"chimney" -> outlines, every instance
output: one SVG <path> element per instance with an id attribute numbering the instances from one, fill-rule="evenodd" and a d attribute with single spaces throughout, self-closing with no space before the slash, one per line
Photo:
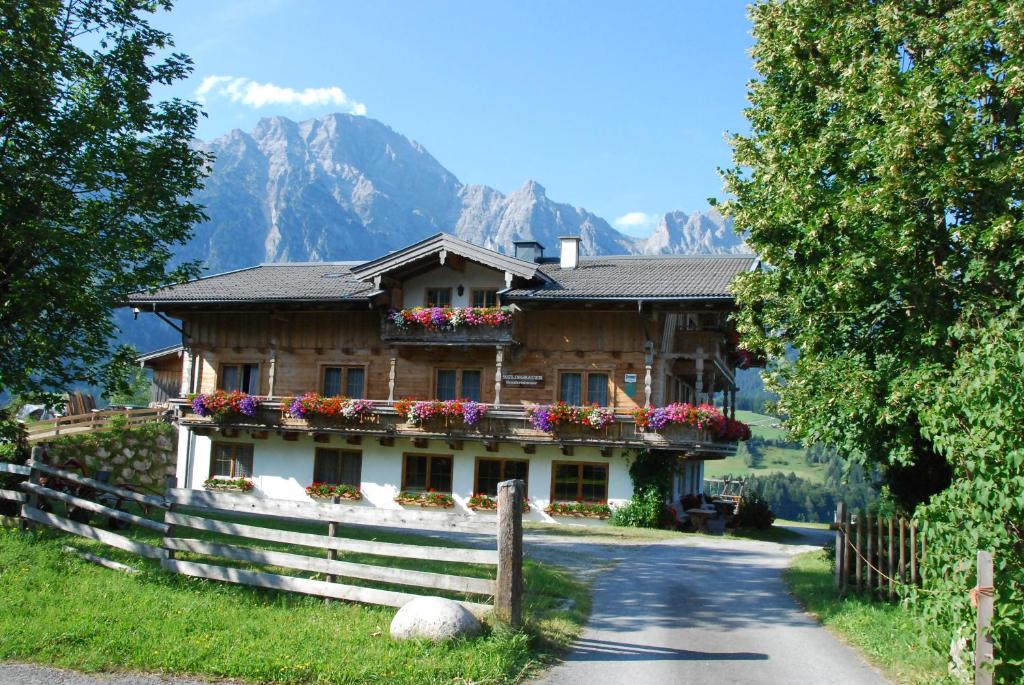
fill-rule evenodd
<path id="1" fill-rule="evenodd" d="M 580 237 L 560 237 L 561 247 L 560 266 L 564 269 L 573 269 L 577 267 L 579 259 L 579 246 L 581 239 Z"/>
<path id="2" fill-rule="evenodd" d="M 543 257 L 544 246 L 535 241 L 513 241 L 515 258 L 530 262 L 539 263 Z"/>

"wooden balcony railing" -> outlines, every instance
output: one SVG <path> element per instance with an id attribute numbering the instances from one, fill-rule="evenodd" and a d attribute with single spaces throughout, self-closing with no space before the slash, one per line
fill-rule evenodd
<path id="1" fill-rule="evenodd" d="M 550 433 L 533 429 L 522 405 L 489 405 L 486 415 L 474 426 L 465 425 L 460 419 L 449 422 L 441 420 L 418 426 L 411 425 L 386 401 L 376 402 L 371 413 L 359 420 L 329 419 L 298 419 L 287 416 L 280 398 L 263 401 L 256 417 L 234 416 L 219 420 L 195 415 L 188 400 L 175 400 L 181 425 L 212 430 L 227 428 L 253 431 L 272 429 L 287 432 L 326 433 L 419 439 L 468 440 L 487 442 L 512 442 L 531 445 L 589 446 L 601 448 L 648 448 L 684 451 L 707 458 L 723 458 L 735 454 L 737 443 L 730 441 L 720 440 L 708 432 L 689 427 L 675 426 L 659 432 L 645 432 L 638 429 L 632 415 L 617 413 L 615 423 L 597 430 L 577 425 L 559 427 L 557 431 Z"/>
<path id="2" fill-rule="evenodd" d="M 448 345 L 489 345 L 514 343 L 512 322 L 494 326 L 484 326 L 462 327 L 451 330 L 432 330 L 419 326 L 400 327 L 386 318 L 381 323 L 381 337 L 382 341 L 394 344 Z"/>

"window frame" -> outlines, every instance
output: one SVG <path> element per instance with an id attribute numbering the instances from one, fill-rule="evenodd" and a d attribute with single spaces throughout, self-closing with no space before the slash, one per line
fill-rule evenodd
<path id="1" fill-rule="evenodd" d="M 327 369 L 342 369 L 342 374 L 340 388 L 342 393 L 336 397 L 345 397 L 351 399 L 367 399 L 368 391 L 367 393 L 369 373 L 368 368 L 369 364 L 365 363 L 361 364 L 331 363 L 320 363 L 318 366 L 318 387 L 320 394 L 326 396 L 325 376 Z M 343 392 L 347 389 L 349 370 L 358 369 L 363 371 L 363 388 L 362 397 L 352 397 Z"/>
<path id="2" fill-rule="evenodd" d="M 559 460 L 553 460 L 551 463 L 551 478 L 549 496 L 549 502 L 587 502 L 592 501 L 607 502 L 610 483 L 610 464 L 606 462 L 591 462 Z M 582 498 L 582 490 L 583 486 L 582 469 L 587 466 L 598 466 L 604 468 L 606 476 L 604 486 L 604 497 L 597 500 L 586 500 Z M 557 467 L 566 465 L 575 466 L 578 468 L 577 499 L 570 500 L 560 499 L 556 499 L 555 495 L 556 491 L 556 471 Z"/>
<path id="3" fill-rule="evenodd" d="M 438 286 L 434 287 L 428 286 L 424 288 L 424 307 L 440 307 L 444 308 L 453 306 L 453 291 L 452 287 L 446 287 Z M 431 291 L 435 291 L 439 292 L 446 291 L 447 293 L 448 305 L 435 305 L 431 304 Z"/>
<path id="4" fill-rule="evenodd" d="M 529 459 L 485 456 L 478 456 L 475 458 L 473 480 L 473 490 L 471 494 L 482 494 L 484 491 L 478 488 L 478 481 L 481 462 L 488 461 L 495 461 L 501 463 L 499 482 L 507 480 L 505 466 L 507 462 L 515 462 L 525 464 L 527 467 L 524 482 L 524 498 L 528 497 L 529 485 Z"/>
<path id="5" fill-rule="evenodd" d="M 591 406 L 588 402 L 590 374 L 604 375 L 606 379 L 606 390 L 607 404 L 602 407 L 615 409 L 616 403 L 614 380 L 615 368 L 600 368 L 586 369 L 567 367 L 566 368 L 555 368 L 556 382 L 553 389 L 555 402 L 563 401 L 562 394 L 562 376 L 568 374 L 579 374 L 581 378 L 580 399 L 580 406 Z"/>
<path id="6" fill-rule="evenodd" d="M 480 376 L 480 396 L 479 400 L 473 400 L 484 404 L 485 401 L 484 396 L 485 380 L 483 368 L 473 367 L 461 368 L 463 367 L 439 366 L 433 367 L 431 396 L 438 400 L 438 373 L 444 371 L 454 371 L 456 375 L 455 390 L 455 400 L 466 399 L 463 389 L 463 372 L 477 372 Z"/>
<path id="7" fill-rule="evenodd" d="M 402 468 L 400 485 L 401 485 L 399 492 L 421 492 L 425 493 L 431 490 L 430 484 L 432 472 L 432 466 L 434 459 L 448 459 L 451 465 L 451 470 L 450 477 L 451 485 L 448 490 L 433 490 L 437 492 L 450 495 L 454 494 L 454 454 L 430 454 L 419 452 L 403 452 L 402 457 Z M 426 482 L 426 487 L 419 489 L 410 488 L 407 483 L 407 463 L 409 457 L 423 457 L 427 459 Z"/>
<path id="8" fill-rule="evenodd" d="M 498 294 L 500 288 L 472 288 L 470 292 L 470 297 L 469 302 L 471 307 L 484 307 L 482 308 L 496 307 L 500 306 L 500 300 Z M 483 293 L 485 304 L 479 305 L 475 304 L 475 300 L 478 293 Z M 486 304 L 487 296 L 488 294 L 493 295 L 494 304 Z"/>
<path id="9" fill-rule="evenodd" d="M 226 367 L 238 367 L 240 380 L 242 367 L 249 366 L 254 366 L 256 369 L 256 380 L 257 388 L 246 391 L 239 388 L 238 391 L 253 395 L 261 395 L 260 391 L 263 383 L 262 372 L 262 364 L 258 361 L 241 360 L 237 361 L 220 362 L 216 379 L 216 389 L 231 392 L 235 391 L 223 387 L 224 371 Z"/>
<path id="10" fill-rule="evenodd" d="M 361 487 L 363 454 L 361 450 L 356 450 L 340 448 L 329 448 L 317 447 L 314 454 L 313 477 L 313 482 L 323 482 L 330 485 L 349 485 L 358 489 Z M 320 459 L 324 453 L 336 453 L 338 457 L 338 461 L 335 481 L 316 481 L 316 476 Z M 359 477 L 357 482 L 353 483 L 344 483 L 340 478 L 342 456 L 347 455 L 357 455 L 359 462 Z"/>
<path id="11" fill-rule="evenodd" d="M 212 441 L 211 446 L 209 464 L 209 478 L 227 479 L 230 480 L 241 478 L 254 478 L 254 445 L 251 443 L 240 443 L 221 441 Z M 231 467 L 229 475 L 217 474 L 215 473 L 217 461 L 217 450 L 222 447 L 227 447 L 232 449 Z M 237 471 L 238 459 L 237 450 L 247 448 L 249 453 L 249 476 L 244 476 L 238 475 Z"/>

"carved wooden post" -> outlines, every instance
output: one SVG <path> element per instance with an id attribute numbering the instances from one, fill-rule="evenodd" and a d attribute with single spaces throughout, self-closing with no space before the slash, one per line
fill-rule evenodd
<path id="1" fill-rule="evenodd" d="M 495 604 L 495 616 L 515 629 L 521 626 L 523 585 L 522 510 L 525 486 L 523 480 L 509 480 L 498 483 L 497 494 L 497 511 L 498 521 L 497 536 L 498 558 Z"/>
<path id="2" fill-rule="evenodd" d="M 388 396 L 388 401 L 392 403 L 395 399 L 394 393 L 395 387 L 397 357 L 392 356 L 389 361 L 388 388 L 389 393 Z"/>
<path id="3" fill-rule="evenodd" d="M 503 366 L 504 347 L 499 345 L 496 350 L 496 362 L 495 371 L 496 371 L 494 387 L 494 405 L 500 405 L 501 401 L 501 393 Z"/>
<path id="4" fill-rule="evenodd" d="M 695 363 L 695 404 L 700 404 L 703 391 L 704 357 L 704 351 L 702 346 L 697 346 L 696 350 Z"/>
<path id="5" fill-rule="evenodd" d="M 993 561 L 991 553 L 979 550 L 977 554 L 977 582 L 973 595 L 977 603 L 977 618 L 975 652 L 975 685 L 992 685 L 993 679 L 994 651 L 990 631 L 990 626 L 993 618 L 994 608 L 993 586 L 994 582 Z"/>
<path id="6" fill-rule="evenodd" d="M 277 348 L 272 348 L 270 353 L 268 379 L 268 396 L 275 397 L 276 382 L 277 352 Z"/>

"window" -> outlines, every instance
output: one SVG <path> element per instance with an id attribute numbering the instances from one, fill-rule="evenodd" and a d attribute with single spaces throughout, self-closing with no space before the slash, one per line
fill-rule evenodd
<path id="1" fill-rule="evenodd" d="M 241 478 L 247 478 L 252 476 L 253 466 L 253 445 L 249 444 L 229 443 L 213 443 L 210 477 Z"/>
<path id="2" fill-rule="evenodd" d="M 219 389 L 227 391 L 239 391 L 250 394 L 259 394 L 259 364 L 253 363 L 244 363 L 240 364 L 222 364 L 219 379 Z"/>
<path id="3" fill-rule="evenodd" d="M 426 288 L 425 306 L 430 307 L 450 307 L 452 303 L 452 288 Z"/>
<path id="4" fill-rule="evenodd" d="M 363 398 L 365 390 L 365 367 L 342 367 L 328 366 L 323 368 L 322 377 L 322 394 L 329 397 L 344 396 L 350 398 Z"/>
<path id="5" fill-rule="evenodd" d="M 608 464 L 598 463 L 555 462 L 552 467 L 552 500 L 557 501 L 607 501 L 608 481 Z"/>
<path id="6" fill-rule="evenodd" d="M 472 294 L 471 305 L 474 307 L 498 307 L 498 300 L 497 289 L 473 289 Z"/>
<path id="7" fill-rule="evenodd" d="M 344 484 L 359 488 L 361 482 L 361 452 L 348 450 L 320 448 L 316 450 L 314 469 L 314 481 L 335 485 Z"/>
<path id="8" fill-rule="evenodd" d="M 451 494 L 452 486 L 452 476 L 453 458 L 449 456 L 421 455 L 410 454 L 405 456 L 402 483 L 402 491 L 423 491 L 432 490 Z"/>
<path id="9" fill-rule="evenodd" d="M 521 479 L 528 485 L 528 473 L 529 461 L 520 459 L 478 458 L 473 494 L 485 494 L 494 498 L 497 494 L 497 487 L 500 482 L 512 479 Z"/>
<path id="10" fill-rule="evenodd" d="M 437 369 L 436 374 L 435 398 L 439 400 L 446 400 L 465 399 L 477 402 L 481 401 L 481 370 Z"/>
<path id="11" fill-rule="evenodd" d="M 564 372 L 559 375 L 559 400 L 571 405 L 594 404 L 605 406 L 609 406 L 609 377 L 608 373 L 584 372 Z M 584 396 L 584 387 L 587 392 Z"/>

